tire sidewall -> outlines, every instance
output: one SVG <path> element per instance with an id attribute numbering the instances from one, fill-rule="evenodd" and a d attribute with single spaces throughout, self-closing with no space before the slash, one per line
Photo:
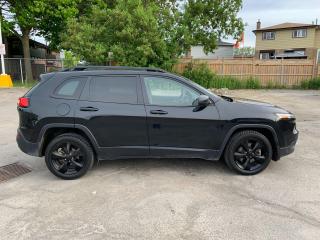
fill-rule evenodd
<path id="1" fill-rule="evenodd" d="M 251 131 L 247 131 L 249 132 L 241 132 L 232 138 L 225 155 L 225 160 L 229 168 L 230 168 L 241 174 L 246 175 L 253 175 L 262 172 L 269 164 L 272 158 L 272 147 L 270 141 L 263 135 L 257 132 Z M 238 142 L 246 138 L 254 138 L 258 139 L 263 142 L 266 148 L 266 155 L 267 153 L 266 159 L 262 166 L 255 170 L 251 171 L 245 170 L 240 168 L 236 163 L 234 159 L 234 155 L 233 155 L 236 149 Z"/>
<path id="2" fill-rule="evenodd" d="M 70 180 L 79 178 L 85 174 L 86 174 L 88 170 L 92 167 L 93 159 L 93 153 L 91 147 L 79 136 L 80 137 L 72 136 L 65 136 L 61 135 L 52 140 L 47 147 L 45 153 L 45 161 L 47 166 L 51 173 L 58 177 L 66 180 Z M 85 158 L 84 159 L 84 165 L 82 169 L 78 172 L 75 174 L 69 176 L 61 173 L 58 171 L 56 169 L 53 165 L 53 163 L 50 156 L 52 151 L 57 145 L 67 141 L 73 143 L 80 146 L 82 151 L 84 151 Z"/>

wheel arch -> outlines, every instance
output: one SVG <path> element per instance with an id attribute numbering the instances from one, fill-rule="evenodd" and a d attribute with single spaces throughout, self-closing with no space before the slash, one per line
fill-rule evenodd
<path id="1" fill-rule="evenodd" d="M 40 144 L 39 151 L 39 156 L 44 156 L 44 155 L 46 148 L 52 139 L 62 134 L 69 133 L 75 133 L 80 135 L 86 139 L 88 141 L 92 148 L 95 155 L 95 157 L 97 157 L 98 151 L 98 145 L 96 140 L 92 133 L 85 126 L 77 124 L 76 125 L 72 124 L 49 124 L 42 128 L 42 129 L 40 133 L 39 140 Z"/>
<path id="2" fill-rule="evenodd" d="M 256 131 L 262 134 L 266 137 L 267 137 L 271 144 L 272 148 L 273 156 L 272 154 L 272 159 L 276 161 L 280 159 L 279 152 L 279 141 L 276 132 L 271 126 L 262 124 L 242 124 L 240 125 L 234 126 L 234 127 L 230 129 L 225 138 L 220 149 L 221 149 L 220 155 L 219 157 L 220 159 L 223 155 L 225 150 L 229 142 L 234 135 L 239 132 L 247 130 L 251 130 Z"/>

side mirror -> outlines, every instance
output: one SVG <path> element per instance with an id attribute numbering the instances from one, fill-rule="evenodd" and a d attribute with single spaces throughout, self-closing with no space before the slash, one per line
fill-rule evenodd
<path id="1" fill-rule="evenodd" d="M 192 110 L 195 112 L 200 111 L 207 107 L 211 102 L 209 97 L 205 95 L 200 95 L 196 100 L 194 106 L 195 104 L 195 108 Z"/>
<path id="2" fill-rule="evenodd" d="M 201 107 L 205 107 L 209 105 L 210 105 L 211 101 L 210 103 L 210 98 L 208 96 L 204 95 L 200 95 L 197 99 L 197 105 Z"/>

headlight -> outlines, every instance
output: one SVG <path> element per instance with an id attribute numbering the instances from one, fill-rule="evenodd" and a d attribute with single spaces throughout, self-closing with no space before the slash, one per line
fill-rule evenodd
<path id="1" fill-rule="evenodd" d="M 296 117 L 292 114 L 288 113 L 276 113 L 277 119 L 277 121 L 282 120 L 286 120 L 293 119 Z"/>

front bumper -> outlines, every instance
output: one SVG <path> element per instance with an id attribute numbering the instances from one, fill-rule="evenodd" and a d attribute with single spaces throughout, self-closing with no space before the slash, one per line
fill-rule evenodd
<path id="1" fill-rule="evenodd" d="M 37 143 L 33 143 L 25 139 L 25 138 L 19 129 L 17 131 L 16 141 L 20 149 L 25 153 L 29 155 L 36 156 L 38 157 L 39 155 L 39 144 Z"/>
<path id="2" fill-rule="evenodd" d="M 284 156 L 288 155 L 294 152 L 296 143 L 297 143 L 299 132 L 296 130 L 295 129 L 296 133 L 293 136 L 291 140 L 289 145 L 285 147 L 280 148 L 279 151 L 279 158 L 283 157 Z"/>

